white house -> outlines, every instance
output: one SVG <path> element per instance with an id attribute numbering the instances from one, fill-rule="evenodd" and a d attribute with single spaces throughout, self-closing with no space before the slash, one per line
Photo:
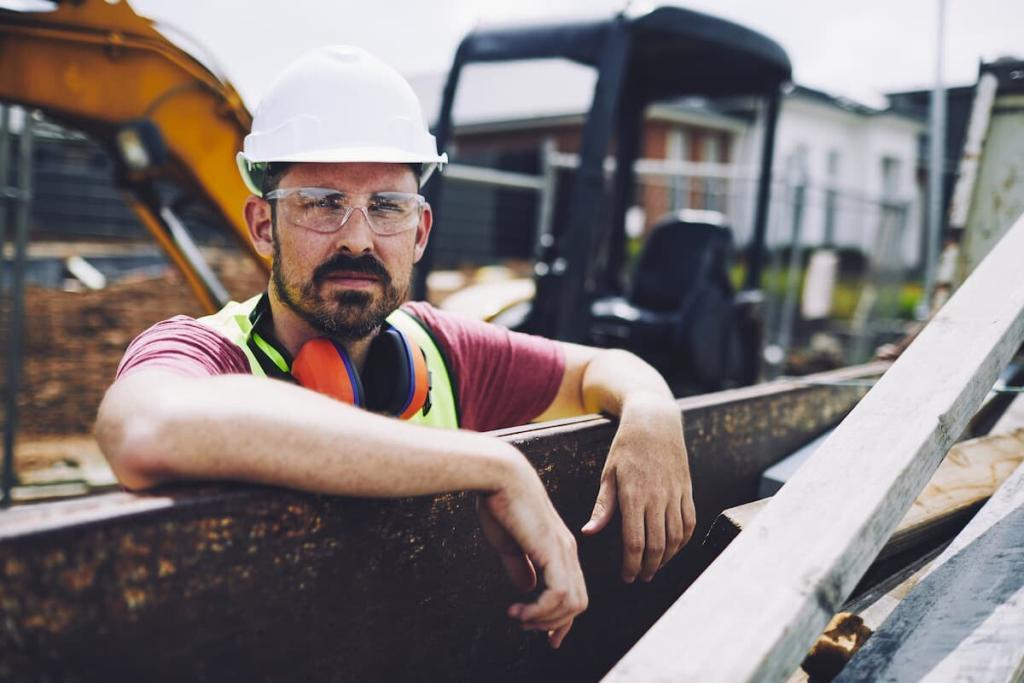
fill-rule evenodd
<path id="1" fill-rule="evenodd" d="M 880 250 L 901 253 L 904 266 L 917 263 L 921 230 L 921 185 L 917 177 L 919 150 L 926 123 L 907 115 L 872 108 L 798 85 L 785 95 L 777 128 L 773 201 L 770 211 L 769 245 L 778 246 L 792 242 L 798 185 L 803 187 L 800 244 L 859 248 L 870 255 Z M 677 179 L 641 175 L 637 202 L 645 209 L 648 226 L 664 211 L 682 208 L 711 208 L 725 211 L 740 245 L 751 236 L 755 181 L 760 158 L 762 127 L 756 113 L 735 105 L 689 98 L 651 106 L 644 134 L 643 156 L 648 159 L 694 162 Z M 473 65 L 464 72 L 454 109 L 456 161 L 462 153 L 492 151 L 495 159 L 503 153 L 539 153 L 544 140 L 555 142 L 560 152 L 573 152 L 596 79 L 594 70 L 559 59 L 492 65 Z M 438 74 L 411 78 L 429 119 L 436 120 L 445 76 Z M 704 178 L 693 173 L 699 166 L 713 174 Z M 885 240 L 898 240 L 898 250 Z"/>
<path id="2" fill-rule="evenodd" d="M 921 243 L 923 186 L 917 175 L 922 136 L 927 128 L 922 120 L 888 110 L 879 110 L 797 85 L 783 100 L 776 133 L 775 182 L 770 243 L 790 243 L 794 227 L 794 203 L 797 199 L 797 187 L 804 186 L 800 241 L 804 246 L 823 245 L 858 248 L 870 254 L 879 249 L 880 230 L 884 219 L 905 265 L 917 264 Z M 762 132 L 760 125 L 749 126 L 739 144 L 738 165 L 749 169 L 757 162 Z M 737 226 L 748 223 L 743 220 L 736 220 Z M 736 210 L 749 211 L 745 206 Z"/>

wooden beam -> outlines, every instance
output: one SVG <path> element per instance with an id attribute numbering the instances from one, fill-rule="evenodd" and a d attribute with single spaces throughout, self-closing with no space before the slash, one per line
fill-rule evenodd
<path id="1" fill-rule="evenodd" d="M 936 538 L 951 538 L 1024 460 L 1024 428 L 1013 433 L 993 435 L 959 443 L 952 448 L 883 547 L 875 561 L 875 565 L 910 549 L 921 547 Z M 704 543 L 716 557 L 745 529 L 749 527 L 770 502 L 770 497 L 725 510 L 714 523 Z"/>
<path id="2" fill-rule="evenodd" d="M 944 544 L 929 551 L 887 578 L 845 604 L 840 613 L 852 614 L 860 618 L 862 626 L 873 633 L 906 596 L 948 544 Z M 810 678 L 804 667 L 807 663 L 806 658 L 800 668 L 789 677 L 786 683 L 809 683 Z M 851 658 L 847 656 L 845 661 L 826 680 L 832 680 Z M 827 636 L 827 630 L 819 639 L 807 657 L 813 656 L 814 650 Z"/>
<path id="3" fill-rule="evenodd" d="M 1024 465 L 1013 474 L 969 524 L 917 580 L 914 587 L 836 679 L 839 683 L 868 680 L 945 682 L 950 681 L 1019 681 L 1024 673 Z"/>
<path id="4" fill-rule="evenodd" d="M 856 591 L 857 595 L 843 606 L 842 613 L 852 614 L 859 618 L 863 626 L 871 632 L 876 631 L 892 612 L 907 596 L 916 584 L 928 574 L 934 561 L 950 543 L 946 542 L 917 555 L 914 560 L 892 573 L 879 566 L 879 560 L 874 563 Z M 996 456 L 993 466 L 997 471 L 992 477 L 996 488 L 1003 483 L 1024 458 L 1024 415 L 1019 415 L 1019 420 L 1004 420 L 1002 427 L 1019 430 L 1017 434 L 1008 437 L 1008 431 L 999 431 L 991 436 L 954 446 L 925 490 L 944 487 L 943 479 L 937 480 L 938 474 L 947 469 L 952 457 L 963 460 L 960 456 L 970 456 L 973 451 L 980 451 L 983 456 L 987 453 Z M 827 664 L 836 671 L 827 679 L 833 679 L 845 664 L 836 660 L 842 653 L 833 647 L 824 647 L 819 650 L 828 657 Z M 808 676 L 804 668 L 809 663 L 805 659 L 800 668 L 786 683 L 807 683 Z M 971 458 L 970 467 L 974 472 L 983 458 Z M 819 638 L 816 648 L 828 639 L 827 632 Z M 872 574 L 886 577 L 880 581 L 869 581 Z M 920 495 L 915 502 L 915 508 L 921 500 Z M 999 452 L 1004 452 L 1010 457 L 1002 457 Z M 885 548 L 879 557 L 886 555 Z"/>
<path id="5" fill-rule="evenodd" d="M 122 493 L 16 508 L 0 513 L 0 680 L 424 680 L 597 679 L 612 666 L 708 563 L 696 541 L 649 584 L 624 585 L 620 577 L 621 551 L 618 521 L 598 537 L 577 539 L 592 601 L 557 654 L 551 652 L 539 634 L 521 632 L 504 614 L 515 597 L 493 553 L 480 538 L 472 495 L 451 495 L 402 500 L 359 500 L 245 486 L 173 487 L 147 497 Z M 722 509 L 753 499 L 762 469 L 841 420 L 866 391 L 848 386 L 807 386 L 781 382 L 679 400 L 695 484 L 700 534 Z M 555 505 L 574 532 L 588 519 L 615 424 L 594 416 L 503 431 L 498 435 L 518 445 L 537 467 Z M 824 382 L 877 376 L 886 367 L 878 364 L 819 375 Z"/>
<path id="6" fill-rule="evenodd" d="M 1024 253 L 1024 220 L 1023 216 L 899 359 L 789 483 L 776 496 L 745 533 L 729 546 L 666 614 L 610 672 L 608 681 L 665 680 L 726 681 L 783 680 L 792 673 L 838 607 L 846 600 L 1018 347 L 1024 339 L 1024 287 L 1007 286 L 1020 280 L 1020 255 Z"/>

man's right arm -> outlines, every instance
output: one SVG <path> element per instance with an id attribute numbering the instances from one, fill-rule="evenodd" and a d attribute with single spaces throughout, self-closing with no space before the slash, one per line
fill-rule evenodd
<path id="1" fill-rule="evenodd" d="M 533 604 L 512 605 L 509 614 L 528 627 L 551 631 L 552 645 L 559 644 L 577 614 L 586 608 L 586 594 L 573 537 L 555 511 L 535 471 L 516 448 L 502 441 L 473 432 L 433 429 L 370 413 L 287 383 L 240 374 L 190 378 L 168 371 L 139 369 L 120 378 L 108 391 L 98 411 L 96 438 L 120 481 L 130 489 L 146 489 L 173 480 L 231 480 L 278 485 L 312 492 L 367 497 L 402 497 L 461 490 L 480 491 L 487 511 L 522 551 L 524 566 L 531 562 L 544 573 L 546 589 Z"/>

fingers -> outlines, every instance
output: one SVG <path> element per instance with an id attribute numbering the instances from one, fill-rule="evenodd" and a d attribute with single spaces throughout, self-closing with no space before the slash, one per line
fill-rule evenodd
<path id="1" fill-rule="evenodd" d="M 621 503 L 624 555 L 622 575 L 625 582 L 632 583 L 638 575 L 645 581 L 650 581 L 659 570 L 669 562 L 692 537 L 696 524 L 696 518 L 691 494 L 685 492 L 675 504 L 664 505 L 656 503 L 642 510 L 636 510 L 634 504 L 624 499 Z"/>
<path id="2" fill-rule="evenodd" d="M 616 509 L 618 496 L 616 478 L 612 476 L 603 476 L 596 502 L 590 520 L 582 527 L 582 532 L 587 535 L 596 534 L 606 527 L 614 515 Z"/>
<path id="3" fill-rule="evenodd" d="M 524 593 L 532 591 L 536 586 L 536 571 L 532 563 L 515 540 L 487 509 L 478 496 L 477 503 L 477 509 L 482 530 L 485 537 L 498 552 L 503 565 L 510 579 L 517 590 Z"/>
<path id="4" fill-rule="evenodd" d="M 681 505 L 679 506 L 669 506 L 665 511 L 666 547 L 661 566 L 664 567 L 668 562 L 685 544 L 687 539 L 684 530 L 683 513 Z"/>
<path id="5" fill-rule="evenodd" d="M 558 649 L 565 637 L 568 633 L 572 625 L 572 619 L 567 624 L 558 628 L 550 630 L 548 636 L 550 646 L 554 649 Z"/>
<path id="6" fill-rule="evenodd" d="M 508 613 L 510 617 L 521 620 L 523 630 L 538 630 L 548 632 L 549 645 L 553 648 L 558 648 L 573 624 L 574 618 L 587 607 L 585 595 L 582 600 L 563 591 L 546 590 L 536 602 L 528 605 L 516 604 L 510 607 Z"/>
<path id="7" fill-rule="evenodd" d="M 536 572 L 533 564 L 524 553 L 503 553 L 499 554 L 504 567 L 511 581 L 517 590 L 522 593 L 527 593 L 533 590 L 537 584 Z"/>
<path id="8" fill-rule="evenodd" d="M 546 588 L 534 603 L 526 604 L 518 603 L 511 606 L 508 611 L 509 616 L 522 622 L 523 629 L 549 631 L 549 643 L 554 647 L 558 647 L 570 628 L 575 617 L 587 608 L 588 602 L 585 583 L 577 560 L 575 539 L 566 531 L 558 551 L 543 568 Z"/>
<path id="9" fill-rule="evenodd" d="M 645 548 L 645 516 L 643 508 L 638 509 L 628 500 L 622 500 L 621 509 L 624 559 L 623 557 L 622 578 L 627 583 L 632 583 L 640 572 Z"/>
<path id="10" fill-rule="evenodd" d="M 687 490 L 682 497 L 681 506 L 684 530 L 684 536 L 683 545 L 687 544 L 693 536 L 697 524 L 695 506 L 691 492 L 687 486 Z"/>
<path id="11" fill-rule="evenodd" d="M 538 630 L 546 632 L 550 646 L 554 649 L 558 649 L 574 623 L 574 619 L 570 619 L 566 622 L 533 622 L 521 625 L 524 630 Z"/>
<path id="12" fill-rule="evenodd" d="M 574 617 L 585 609 L 587 605 L 587 599 L 584 586 L 549 587 L 541 594 L 535 602 L 524 605 L 513 605 L 509 614 L 527 624 L 535 622 L 539 624 L 561 624 L 566 620 Z M 515 613 L 511 612 L 516 606 L 520 608 Z"/>
<path id="13" fill-rule="evenodd" d="M 643 560 L 640 575 L 643 581 L 648 582 L 652 580 L 654 575 L 661 566 L 666 549 L 665 508 L 659 509 L 651 507 L 645 511 L 645 536 L 646 542 L 643 554 Z"/>

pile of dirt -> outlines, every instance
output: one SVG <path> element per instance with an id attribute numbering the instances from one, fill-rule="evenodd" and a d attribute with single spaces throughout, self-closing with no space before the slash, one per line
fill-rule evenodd
<path id="1" fill-rule="evenodd" d="M 128 278 L 99 291 L 70 292 L 34 287 L 27 288 L 24 350 L 18 405 L 18 439 L 42 436 L 79 435 L 91 432 L 99 402 L 113 378 L 119 361 L 126 347 L 136 335 L 156 322 L 177 314 L 199 316 L 204 314 L 182 277 L 170 267 L 161 276 Z M 266 277 L 253 261 L 240 253 L 224 251 L 208 255 L 211 265 L 236 300 L 245 299 L 266 287 Z M 6 352 L 0 356 L 0 373 L 6 372 L 7 334 L 0 334 Z M 0 405 L 0 425 L 5 420 Z"/>

